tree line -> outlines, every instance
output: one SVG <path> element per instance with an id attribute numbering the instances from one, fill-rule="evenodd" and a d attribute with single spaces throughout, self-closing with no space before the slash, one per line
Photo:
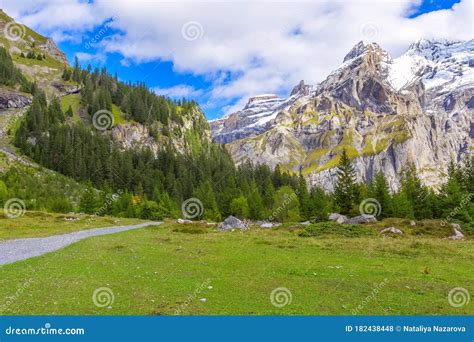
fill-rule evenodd
<path id="1" fill-rule="evenodd" d="M 33 84 L 30 83 L 21 72 L 14 64 L 12 60 L 11 56 L 6 49 L 2 46 L 0 46 L 0 85 L 5 85 L 11 87 L 19 87 L 21 91 L 30 93 L 32 90 Z"/>
<path id="2" fill-rule="evenodd" d="M 359 205 L 366 198 L 375 198 L 381 206 L 380 217 L 394 217 L 420 219 L 443 218 L 463 222 L 472 222 L 474 207 L 472 199 L 474 191 L 474 161 L 471 157 L 460 163 L 451 163 L 447 180 L 437 192 L 423 185 L 413 166 L 407 166 L 400 176 L 401 184 L 398 191 L 391 193 L 384 175 L 379 172 L 371 182 L 361 184 L 356 182 L 352 163 L 344 150 L 341 155 L 334 191 L 330 194 L 318 186 L 309 188 L 304 177 L 287 171 L 277 165 L 273 170 L 265 165 L 256 165 L 246 162 L 237 167 L 223 146 L 203 141 L 198 152 L 178 153 L 171 144 L 165 146 L 155 154 L 147 147 L 122 150 L 108 133 L 95 130 L 89 125 L 68 120 L 72 110 L 62 111 L 60 100 L 56 98 L 48 101 L 44 93 L 36 89 L 32 104 L 15 134 L 14 143 L 21 151 L 46 168 L 57 171 L 83 184 L 85 189 L 77 201 L 66 196 L 35 202 L 36 206 L 46 206 L 45 210 L 60 211 L 74 210 L 94 214 L 160 219 L 183 216 L 181 204 L 189 198 L 198 198 L 204 208 L 196 218 L 217 221 L 231 215 L 254 220 L 298 221 L 302 220 L 325 221 L 329 213 L 334 212 L 349 215 L 360 215 Z M 147 124 L 158 122 L 165 127 L 172 121 L 179 122 L 197 106 L 193 101 L 173 101 L 165 97 L 156 95 L 141 84 L 126 84 L 107 74 L 106 70 L 81 69 L 76 60 L 75 67 L 64 70 L 63 79 L 82 84 L 81 101 L 88 114 L 92 116 L 96 109 L 111 109 L 113 104 L 119 106 L 128 118 Z M 18 173 L 10 172 L 4 179 L 5 191 L 10 197 Z"/>

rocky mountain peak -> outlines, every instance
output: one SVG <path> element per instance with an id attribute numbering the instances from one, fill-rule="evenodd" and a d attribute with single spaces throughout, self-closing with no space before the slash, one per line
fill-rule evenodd
<path id="1" fill-rule="evenodd" d="M 343 62 L 350 60 L 363 55 L 367 53 L 374 53 L 387 54 L 378 44 L 374 42 L 368 43 L 367 44 L 362 41 L 360 41 L 350 50 L 348 54 L 344 57 Z"/>
<path id="2" fill-rule="evenodd" d="M 437 39 L 419 39 L 409 45 L 408 51 L 412 51 L 421 52 L 425 50 L 430 50 L 443 48 L 458 44 L 463 42 L 459 40 Z"/>
<path id="3" fill-rule="evenodd" d="M 305 80 L 301 80 L 298 85 L 293 88 L 290 94 L 290 96 L 292 96 L 298 94 L 308 95 L 309 93 L 309 86 L 306 85 L 304 81 Z"/>
<path id="4" fill-rule="evenodd" d="M 273 104 L 274 102 L 279 100 L 278 96 L 274 94 L 261 94 L 263 95 L 259 95 L 251 97 L 250 97 L 244 109 L 248 109 L 254 107 L 265 105 Z"/>
<path id="5" fill-rule="evenodd" d="M 399 57 L 393 58 L 376 43 L 358 42 L 345 57 L 341 66 L 329 74 L 325 80 L 314 86 L 308 86 L 302 80 L 286 99 L 264 98 L 252 99 L 246 107 L 230 116 L 211 123 L 214 139 L 226 145 L 234 160 L 238 163 L 249 160 L 255 163 L 264 163 L 272 167 L 278 164 L 291 172 L 301 172 L 311 185 L 320 185 L 331 191 L 335 177 L 335 171 L 341 151 L 345 149 L 354 161 L 357 177 L 361 181 L 369 181 L 376 172 L 384 172 L 392 189 L 398 188 L 400 171 L 408 164 L 413 164 L 417 169 L 422 180 L 428 185 L 439 185 L 445 176 L 450 159 L 459 160 L 465 154 L 472 151 L 474 104 L 474 40 L 466 42 L 421 40 L 412 44 L 408 51 Z"/>

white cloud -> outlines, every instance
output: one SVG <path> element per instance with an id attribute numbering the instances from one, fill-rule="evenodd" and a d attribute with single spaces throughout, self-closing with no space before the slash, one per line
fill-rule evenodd
<path id="1" fill-rule="evenodd" d="M 189 98 L 194 98 L 203 94 L 203 90 L 199 89 L 195 89 L 194 87 L 187 85 L 176 85 L 176 86 L 165 88 L 155 87 L 151 89 L 158 95 L 164 95 L 170 97 L 179 99 L 184 97 Z"/>
<path id="2" fill-rule="evenodd" d="M 210 94 L 210 102 L 223 103 L 237 98 L 237 105 L 241 105 L 247 97 L 260 93 L 274 93 L 285 94 L 302 79 L 309 83 L 315 83 L 324 79 L 330 71 L 337 67 L 351 47 L 361 40 L 374 40 L 394 56 L 401 54 L 411 42 L 419 38 L 442 38 L 471 39 L 474 32 L 472 21 L 473 0 L 464 0 L 449 10 L 442 10 L 425 14 L 413 19 L 406 18 L 422 0 L 345 1 L 295 1 L 291 2 L 277 1 L 212 1 L 202 2 L 180 1 L 119 1 L 98 0 L 93 3 L 69 0 L 39 1 L 32 10 L 29 2 L 9 0 L 3 5 L 7 11 L 27 24 L 63 39 L 88 30 L 114 16 L 119 18 L 110 25 L 122 33 L 105 37 L 100 44 L 102 52 L 119 52 L 128 61 L 138 62 L 156 60 L 171 60 L 176 72 L 188 72 L 205 77 L 213 82 L 214 86 Z M 176 91 L 186 92 L 186 87 L 176 86 Z M 222 80 L 222 75 L 231 75 L 230 79 Z M 229 110 L 237 108 L 232 105 Z"/>
<path id="3" fill-rule="evenodd" d="M 105 64 L 106 60 L 106 55 L 101 53 L 96 53 L 94 54 L 82 52 L 77 52 L 75 55 L 81 63 L 82 62 L 90 62 L 92 61 L 97 62 L 102 65 Z"/>

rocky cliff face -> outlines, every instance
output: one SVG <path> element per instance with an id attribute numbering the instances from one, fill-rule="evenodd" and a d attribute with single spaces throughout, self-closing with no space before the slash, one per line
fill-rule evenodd
<path id="1" fill-rule="evenodd" d="M 293 172 L 300 172 L 305 175 L 312 185 L 319 184 L 330 191 L 334 187 L 335 169 L 344 148 L 354 161 L 358 179 L 362 181 L 370 180 L 377 171 L 382 171 L 387 177 L 392 190 L 399 186 L 398 176 L 403 167 L 413 162 L 422 179 L 427 185 L 436 186 L 444 180 L 450 159 L 459 160 L 466 154 L 472 153 L 472 141 L 474 137 L 474 40 L 466 42 L 420 40 L 412 45 L 404 55 L 394 59 L 377 44 L 358 43 L 345 57 L 342 65 L 317 86 L 311 87 L 300 83 L 287 99 L 278 99 L 278 104 L 249 112 L 249 103 L 243 110 L 211 123 L 215 140 L 225 142 L 237 164 L 249 158 L 253 162 L 263 162 L 273 167 L 278 164 Z"/>
<path id="2" fill-rule="evenodd" d="M 191 153 L 200 151 L 207 144 L 211 142 L 211 131 L 203 113 L 198 107 L 188 115 L 183 117 L 183 124 L 181 125 L 170 121 L 169 126 L 163 127 L 162 123 L 156 122 L 151 125 L 144 125 L 136 122 L 117 125 L 112 128 L 112 138 L 125 149 L 148 147 L 156 154 L 159 150 L 168 145 L 172 145 L 179 153 Z"/>
<path id="3" fill-rule="evenodd" d="M 0 88 L 0 112 L 7 109 L 12 108 L 23 108 L 31 104 L 32 100 L 31 96 L 26 94 L 21 93 L 13 90 L 4 88 Z"/>

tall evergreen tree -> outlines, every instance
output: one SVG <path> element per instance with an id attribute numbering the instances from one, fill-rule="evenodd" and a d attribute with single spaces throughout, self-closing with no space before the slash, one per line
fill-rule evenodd
<path id="1" fill-rule="evenodd" d="M 345 148 L 341 155 L 339 164 L 337 168 L 337 179 L 334 190 L 334 198 L 335 204 L 339 207 L 341 214 L 349 214 L 353 208 L 357 204 L 358 198 L 358 193 L 355 178 L 355 172 L 351 162 L 347 154 Z"/>

